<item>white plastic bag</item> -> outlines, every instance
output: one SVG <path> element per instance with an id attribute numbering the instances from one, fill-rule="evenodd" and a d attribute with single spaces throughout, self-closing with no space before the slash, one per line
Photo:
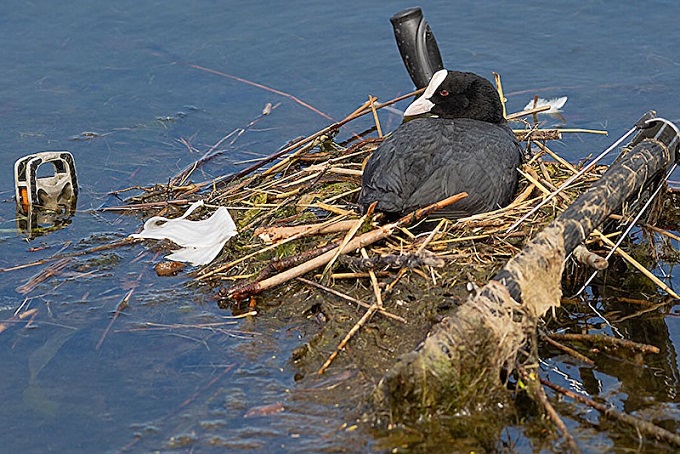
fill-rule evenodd
<path id="1" fill-rule="evenodd" d="M 227 241 L 237 234 L 236 225 L 225 207 L 219 207 L 210 218 L 198 221 L 193 221 L 185 219 L 197 208 L 203 205 L 203 201 L 199 201 L 192 204 L 180 218 L 170 219 L 160 216 L 152 217 L 145 222 L 143 231 L 138 234 L 130 235 L 134 238 L 151 239 L 167 239 L 182 247 L 166 257 L 170 260 L 190 263 L 194 265 L 204 265 L 213 261 L 221 251 Z"/>

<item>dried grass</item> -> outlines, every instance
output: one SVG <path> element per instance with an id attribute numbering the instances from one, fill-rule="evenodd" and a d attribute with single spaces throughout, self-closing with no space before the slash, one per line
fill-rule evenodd
<path id="1" fill-rule="evenodd" d="M 519 251 L 526 242 L 551 221 L 607 170 L 606 166 L 588 166 L 582 174 L 566 188 L 561 187 L 584 169 L 582 164 L 571 164 L 554 152 L 548 144 L 550 140 L 559 139 L 566 130 L 543 129 L 523 117 L 536 115 L 536 109 L 507 116 L 523 122 L 525 127 L 514 132 L 523 141 L 528 159 L 519 170 L 522 176 L 516 198 L 505 208 L 456 220 L 437 219 L 435 213 L 411 227 L 412 217 L 385 226 L 371 211 L 363 216 L 355 202 L 361 185 L 361 171 L 367 159 L 383 138 L 356 136 L 344 143 L 335 140 L 338 130 L 361 116 L 371 114 L 376 120 L 375 130 L 380 131 L 376 111 L 405 97 L 378 104 L 372 96 L 368 101 L 345 119 L 294 143 L 261 162 L 274 162 L 265 170 L 240 173 L 193 185 L 157 187 L 130 201 L 141 207 L 160 206 L 167 210 L 175 209 L 176 200 L 191 200 L 197 191 L 213 188 L 206 198 L 206 206 L 217 205 L 229 208 L 238 226 L 239 236 L 229 243 L 218 260 L 194 274 L 195 279 L 222 287 L 220 295 L 227 300 L 246 300 L 258 293 L 292 281 L 297 277 L 325 266 L 321 275 L 309 275 L 319 286 L 307 286 L 308 291 L 323 292 L 325 288 L 333 289 L 336 276 L 351 277 L 363 288 L 372 287 L 375 304 L 365 304 L 371 313 L 386 314 L 390 309 L 382 305 L 382 294 L 391 292 L 399 282 L 412 276 L 429 286 L 463 284 L 464 279 L 485 281 Z M 428 253 L 435 262 L 406 261 L 395 259 L 392 266 L 400 269 L 397 274 L 380 275 L 374 272 L 389 267 L 391 258 L 416 257 Z M 528 213 L 532 214 L 511 232 L 509 228 Z M 359 260 L 358 250 L 365 248 L 365 260 Z M 547 197 L 550 201 L 531 213 Z M 348 298 L 361 299 L 358 294 L 348 294 Z M 425 238 L 418 233 L 423 231 L 431 231 Z M 341 259 L 344 254 L 352 261 Z M 369 276 L 373 282 L 364 281 Z"/>

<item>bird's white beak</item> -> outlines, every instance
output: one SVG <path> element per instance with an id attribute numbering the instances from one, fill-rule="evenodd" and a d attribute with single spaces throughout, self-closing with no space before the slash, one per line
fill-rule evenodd
<path id="1" fill-rule="evenodd" d="M 430 112 L 430 111 L 434 105 L 429 99 L 425 98 L 425 95 L 418 98 L 411 104 L 407 108 L 404 113 L 405 117 L 411 116 L 415 116 L 426 113 Z"/>
<path id="2" fill-rule="evenodd" d="M 430 112 L 434 104 L 429 100 L 434 94 L 447 76 L 448 72 L 445 68 L 436 72 L 431 79 L 423 94 L 418 98 L 405 110 L 404 115 L 405 117 L 410 116 L 414 116 Z"/>

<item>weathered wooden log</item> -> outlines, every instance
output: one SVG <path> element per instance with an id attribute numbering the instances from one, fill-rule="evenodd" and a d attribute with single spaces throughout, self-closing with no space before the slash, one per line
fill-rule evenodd
<path id="1" fill-rule="evenodd" d="M 455 314 L 438 323 L 417 350 L 401 356 L 393 368 L 385 374 L 374 395 L 380 410 L 386 410 L 391 424 L 406 421 L 436 412 L 473 411 L 495 404 L 502 391 L 501 372 L 514 369 L 518 353 L 528 348 L 536 337 L 536 323 L 538 318 L 561 302 L 561 276 L 566 255 L 582 242 L 598 225 L 630 199 L 638 197 L 648 186 L 660 183 L 660 179 L 676 156 L 680 134 L 675 126 L 664 120 L 655 119 L 646 123 L 621 156 L 598 181 L 531 241 L 485 286 L 458 308 Z M 530 353 L 524 363 L 536 361 Z"/>

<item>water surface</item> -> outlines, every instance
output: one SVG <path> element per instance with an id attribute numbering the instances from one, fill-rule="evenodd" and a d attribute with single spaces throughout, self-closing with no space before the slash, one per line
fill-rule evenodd
<path id="1" fill-rule="evenodd" d="M 237 170 L 239 161 L 270 154 L 291 139 L 323 129 L 331 120 L 285 97 L 205 70 L 221 71 L 298 97 L 334 120 L 340 120 L 374 94 L 383 102 L 413 89 L 399 57 L 388 18 L 413 2 L 288 2 L 277 4 L 239 1 L 217 2 L 9 2 L 0 5 L 0 138 L 0 195 L 0 269 L 48 257 L 69 241 L 71 249 L 107 243 L 139 230 L 141 218 L 95 211 L 121 202 L 109 194 L 130 187 L 163 183 L 222 138 L 256 118 L 267 103 L 282 104 L 235 141 L 194 179 L 205 180 Z M 79 259 L 78 266 L 23 295 L 15 290 L 44 266 L 4 272 L 0 281 L 0 320 L 8 320 L 23 302 L 39 310 L 32 324 L 16 323 L 0 335 L 1 384 L 0 443 L 6 452 L 93 452 L 176 448 L 209 451 L 214 444 L 254 451 L 373 449 L 371 437 L 337 429 L 346 423 L 344 409 L 307 397 L 296 397 L 290 353 L 305 334 L 284 329 L 264 316 L 236 321 L 217 330 L 159 328 L 136 330 L 143 324 L 231 322 L 205 291 L 184 285 L 186 277 L 158 279 L 151 267 L 157 258 L 143 246 L 113 250 L 91 259 Z M 491 77 L 492 70 L 501 74 L 510 112 L 520 110 L 535 94 L 545 97 L 568 96 L 565 127 L 609 130 L 610 136 L 568 135 L 553 147 L 573 162 L 605 148 L 649 108 L 670 119 L 679 119 L 678 94 L 680 62 L 677 2 L 580 2 L 568 0 L 546 6 L 545 2 L 429 2 L 421 4 L 438 40 L 446 66 Z M 78 212 L 69 227 L 28 242 L 15 229 L 12 172 L 13 161 L 34 151 L 69 149 L 76 159 L 81 192 Z M 250 408 L 283 401 L 293 410 L 260 418 L 242 418 Z M 677 380 L 663 386 L 670 411 L 676 412 Z M 672 340 L 680 340 L 676 318 L 668 316 L 660 322 Z M 128 309 L 110 325 L 114 309 L 134 287 Z M 400 122 L 395 113 L 383 112 L 380 119 L 391 130 Z M 596 378 L 602 386 L 616 389 L 620 381 L 603 373 Z"/>

